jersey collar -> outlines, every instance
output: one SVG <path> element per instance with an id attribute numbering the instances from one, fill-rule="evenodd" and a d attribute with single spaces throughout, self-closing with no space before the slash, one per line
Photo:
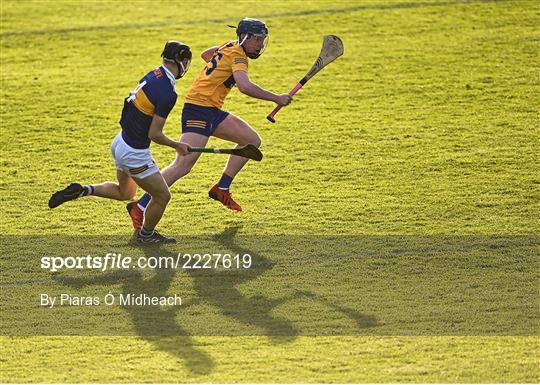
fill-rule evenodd
<path id="1" fill-rule="evenodd" d="M 176 80 L 174 76 L 165 66 L 161 66 L 161 68 L 162 68 L 169 79 L 173 87 L 175 86 Z"/>
<path id="2" fill-rule="evenodd" d="M 233 44 L 236 48 L 241 48 L 242 52 L 244 55 L 247 60 L 248 58 L 248 57 L 243 45 L 239 45 L 239 42 L 237 41 L 231 41 L 229 42 Z"/>

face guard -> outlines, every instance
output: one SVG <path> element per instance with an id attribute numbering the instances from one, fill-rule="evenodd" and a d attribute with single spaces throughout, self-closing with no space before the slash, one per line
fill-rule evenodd
<path id="1" fill-rule="evenodd" d="M 269 37 L 269 33 L 265 23 L 259 20 L 250 18 L 245 18 L 240 21 L 236 30 L 237 35 L 238 39 L 238 45 L 242 46 L 246 41 L 248 39 L 254 36 L 258 38 L 264 38 L 263 42 L 262 47 L 258 52 L 248 53 L 246 52 L 247 56 L 252 59 L 256 59 L 261 56 L 265 49 L 268 43 Z M 244 36 L 241 38 L 242 33 Z"/>
<path id="2" fill-rule="evenodd" d="M 269 40 L 269 36 L 267 34 L 266 36 L 262 35 L 246 34 L 243 38 L 239 43 L 240 47 L 241 46 L 249 39 L 255 37 L 259 39 L 264 39 L 262 44 L 262 48 L 260 49 L 256 52 L 248 52 L 244 45 L 244 49 L 245 51 L 247 56 L 252 59 L 256 59 L 260 57 L 265 50 L 267 46 Z"/>
<path id="3" fill-rule="evenodd" d="M 175 79 L 179 79 L 184 76 L 187 71 L 188 71 L 192 56 L 189 46 L 177 41 L 170 41 L 165 44 L 164 50 L 161 55 L 164 61 L 177 64 L 178 72 Z"/>
<path id="4" fill-rule="evenodd" d="M 187 72 L 189 68 L 191 62 L 191 58 L 185 58 L 181 61 L 173 61 L 177 64 L 178 70 L 178 74 L 175 79 L 179 79 L 183 77 Z"/>

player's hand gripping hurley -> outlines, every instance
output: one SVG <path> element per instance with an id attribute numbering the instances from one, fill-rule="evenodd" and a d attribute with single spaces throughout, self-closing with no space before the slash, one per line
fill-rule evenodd
<path id="1" fill-rule="evenodd" d="M 344 50 L 343 44 L 340 38 L 334 35 L 328 35 L 323 37 L 323 45 L 320 53 L 315 63 L 309 71 L 289 93 L 292 96 L 306 84 L 308 80 L 312 78 L 316 74 L 323 68 L 343 54 Z M 278 105 L 274 109 L 267 117 L 270 122 L 275 123 L 274 115 L 280 110 L 282 106 Z"/>

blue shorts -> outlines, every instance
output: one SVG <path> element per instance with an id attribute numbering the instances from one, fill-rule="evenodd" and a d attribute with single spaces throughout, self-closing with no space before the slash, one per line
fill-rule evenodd
<path id="1" fill-rule="evenodd" d="M 182 133 L 191 132 L 197 133 L 208 137 L 212 135 L 218 126 L 229 114 L 229 113 L 214 107 L 201 106 L 188 103 L 185 103 L 182 112 Z"/>

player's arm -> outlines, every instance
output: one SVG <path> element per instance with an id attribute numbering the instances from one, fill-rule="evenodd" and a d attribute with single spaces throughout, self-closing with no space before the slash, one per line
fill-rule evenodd
<path id="1" fill-rule="evenodd" d="M 258 99 L 271 101 L 276 103 L 279 105 L 288 105 L 292 101 L 292 97 L 288 94 L 276 94 L 266 90 L 265 89 L 250 81 L 248 74 L 244 71 L 235 71 L 233 75 L 237 86 L 240 91 L 241 92 L 247 95 Z"/>
<path id="2" fill-rule="evenodd" d="M 206 63 L 209 62 L 213 55 L 219 47 L 218 46 L 214 46 L 207 49 L 201 53 L 201 57 Z"/>
<path id="3" fill-rule="evenodd" d="M 149 139 L 158 144 L 171 147 L 178 151 L 181 154 L 188 154 L 188 145 L 184 143 L 174 141 L 169 138 L 163 133 L 163 130 L 166 120 L 167 119 L 155 114 L 150 126 L 148 135 Z"/>

